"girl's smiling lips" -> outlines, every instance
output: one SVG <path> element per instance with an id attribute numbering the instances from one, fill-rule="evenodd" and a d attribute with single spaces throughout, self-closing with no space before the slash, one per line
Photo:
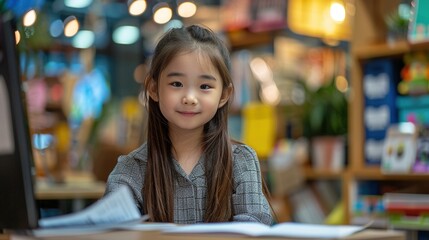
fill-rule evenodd
<path id="1" fill-rule="evenodd" d="M 182 114 L 180 115 L 189 116 L 193 116 L 198 114 L 198 112 L 184 111 L 178 111 L 178 113 Z"/>

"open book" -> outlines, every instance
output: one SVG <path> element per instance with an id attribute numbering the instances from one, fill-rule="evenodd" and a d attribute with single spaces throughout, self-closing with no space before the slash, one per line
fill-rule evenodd
<path id="1" fill-rule="evenodd" d="M 39 229 L 34 230 L 33 234 L 37 236 L 63 235 L 67 235 L 67 231 L 74 235 L 80 233 L 84 234 L 120 228 L 124 225 L 129 225 L 133 223 L 139 223 L 148 219 L 147 215 L 143 216 L 142 217 L 136 205 L 130 190 L 125 185 L 116 191 L 109 194 L 81 211 L 69 214 L 58 216 L 39 219 Z"/>
<path id="2" fill-rule="evenodd" d="M 306 238 L 329 239 L 340 239 L 349 236 L 366 228 L 368 226 L 337 225 L 323 225 L 299 223 L 287 222 L 277 224 L 273 226 L 269 226 L 259 223 L 245 223 L 232 222 L 228 223 L 212 223 L 188 225 L 171 228 L 164 230 L 165 233 L 211 233 L 227 233 L 238 234 L 256 237 L 283 237 Z"/>

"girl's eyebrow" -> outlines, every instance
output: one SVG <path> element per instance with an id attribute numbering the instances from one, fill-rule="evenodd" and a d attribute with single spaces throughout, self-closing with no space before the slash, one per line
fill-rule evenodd
<path id="1" fill-rule="evenodd" d="M 185 76 L 185 74 L 178 72 L 171 72 L 167 74 L 167 77 L 181 77 Z M 214 76 L 207 74 L 203 74 L 199 76 L 201 78 L 205 80 L 212 80 L 216 81 L 216 78 Z"/>
<path id="2" fill-rule="evenodd" d="M 182 76 L 186 76 L 182 73 L 176 72 L 171 72 L 167 74 L 167 77 L 177 77 L 180 76 L 178 77 Z"/>
<path id="3" fill-rule="evenodd" d="M 206 80 L 212 80 L 216 81 L 216 78 L 214 76 L 206 74 L 202 74 L 204 75 L 200 75 L 200 78 L 202 78 Z"/>

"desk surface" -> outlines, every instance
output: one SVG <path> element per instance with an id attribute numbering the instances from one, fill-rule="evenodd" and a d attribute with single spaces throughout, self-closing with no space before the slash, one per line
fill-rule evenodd
<path id="1" fill-rule="evenodd" d="M 64 183 L 51 183 L 44 179 L 37 179 L 35 186 L 35 193 L 36 199 L 41 200 L 48 200 L 53 199 L 57 200 L 66 199 L 97 199 L 101 198 L 104 194 L 105 188 L 105 183 L 101 181 L 94 180 L 93 176 L 89 174 L 83 173 L 69 173 L 66 177 Z"/>
<path id="2" fill-rule="evenodd" d="M 234 235 L 216 234 L 165 234 L 155 231 L 113 231 L 111 232 L 76 236 L 60 237 L 46 237 L 42 239 L 57 240 L 115 240 L 119 239 L 136 240 L 150 239 L 161 240 L 198 240 L 215 240 L 219 239 L 226 240 L 235 240 L 252 239 L 256 240 L 265 239 L 280 240 L 278 239 L 297 240 L 292 238 L 257 238 Z M 394 231 L 374 230 L 368 229 L 346 238 L 343 240 L 405 240 L 405 236 L 404 232 Z M 24 240 L 37 239 L 28 236 L 12 235 L 9 240 Z"/>

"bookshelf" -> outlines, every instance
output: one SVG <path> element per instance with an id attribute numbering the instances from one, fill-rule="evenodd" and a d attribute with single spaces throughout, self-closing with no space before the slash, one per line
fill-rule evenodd
<path id="1" fill-rule="evenodd" d="M 392 43 L 388 43 L 387 38 L 387 29 L 385 25 L 383 17 L 388 13 L 393 11 L 403 1 L 397 0 L 381 0 L 375 1 L 355 0 L 355 12 L 353 24 L 353 32 L 350 46 L 351 64 L 351 81 L 352 91 L 349 106 L 348 118 L 349 124 L 349 150 L 348 154 L 349 165 L 346 173 L 341 174 L 344 185 L 343 199 L 346 203 L 345 208 L 347 223 L 353 223 L 353 213 L 352 209 L 357 197 L 357 185 L 361 182 L 365 182 L 370 181 L 378 183 L 399 183 L 411 186 L 417 184 L 422 184 L 429 180 L 429 174 L 383 174 L 379 166 L 370 166 L 366 164 L 364 153 L 365 134 L 364 119 L 364 98 L 362 82 L 363 76 L 363 64 L 370 60 L 378 58 L 397 58 L 401 59 L 406 53 L 424 50 L 429 50 L 429 43 L 411 44 L 405 40 Z"/>

